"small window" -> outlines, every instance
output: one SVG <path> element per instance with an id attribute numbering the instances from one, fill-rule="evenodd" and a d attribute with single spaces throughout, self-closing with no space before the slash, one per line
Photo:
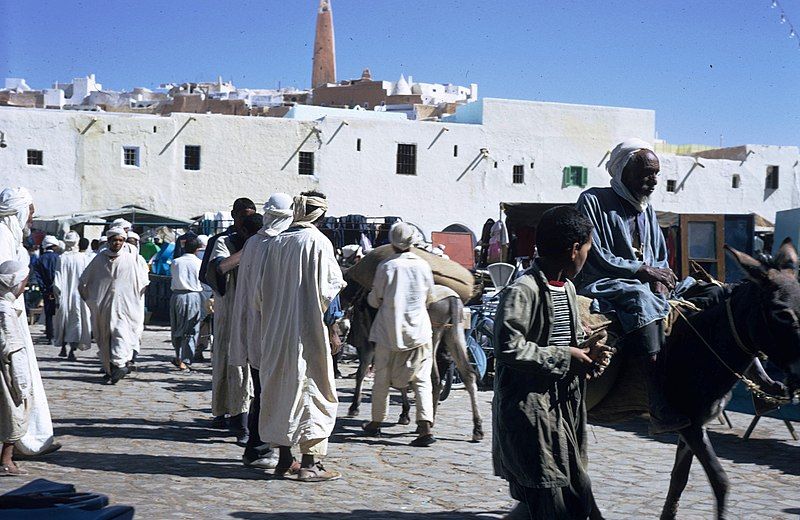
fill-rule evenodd
<path id="1" fill-rule="evenodd" d="M 185 145 L 184 166 L 184 170 L 200 170 L 201 158 L 201 147 L 197 145 Z"/>
<path id="2" fill-rule="evenodd" d="M 493 165 L 495 167 L 493 168 L 498 168 L 498 163 L 496 160 Z"/>
<path id="3" fill-rule="evenodd" d="M 779 187 L 779 166 L 771 165 L 767 166 L 766 177 L 766 186 L 765 186 L 767 190 L 777 190 Z"/>
<path id="4" fill-rule="evenodd" d="M 416 175 L 417 144 L 398 144 L 397 148 L 396 165 L 396 173 L 400 175 Z"/>
<path id="5" fill-rule="evenodd" d="M 515 184 L 524 184 L 524 165 L 514 165 L 513 168 L 512 182 Z"/>
<path id="6" fill-rule="evenodd" d="M 530 169 L 533 170 L 534 168 L 534 164 L 532 161 L 530 164 Z"/>
<path id="7" fill-rule="evenodd" d="M 453 155 L 454 157 L 458 157 L 458 145 L 454 145 L 453 150 Z"/>
<path id="8" fill-rule="evenodd" d="M 153 129 L 153 133 L 157 133 L 157 126 L 154 126 Z"/>
<path id="9" fill-rule="evenodd" d="M 139 167 L 139 147 L 127 147 L 123 147 L 123 156 L 122 158 L 124 167 L 125 166 Z"/>
<path id="10" fill-rule="evenodd" d="M 676 187 L 677 185 L 676 180 L 667 180 L 666 189 L 667 193 L 668 192 L 674 193 L 676 191 Z"/>
<path id="11" fill-rule="evenodd" d="M 107 124 L 107 131 L 110 132 L 111 132 L 112 127 L 111 127 L 110 123 L 108 126 Z"/>
<path id="12" fill-rule="evenodd" d="M 43 150 L 27 149 L 27 165 L 43 165 Z"/>
<path id="13" fill-rule="evenodd" d="M 739 174 L 734 174 L 732 177 L 732 188 L 736 189 L 740 188 L 741 179 Z"/>
<path id="14" fill-rule="evenodd" d="M 299 152 L 298 173 L 301 175 L 314 175 L 314 152 Z"/>
<path id="15" fill-rule="evenodd" d="M 361 150 L 362 141 L 361 138 L 358 138 L 356 144 L 356 149 L 359 153 Z"/>
<path id="16" fill-rule="evenodd" d="M 577 186 L 583 188 L 588 184 L 588 169 L 581 166 L 568 166 L 563 169 L 563 187 Z"/>

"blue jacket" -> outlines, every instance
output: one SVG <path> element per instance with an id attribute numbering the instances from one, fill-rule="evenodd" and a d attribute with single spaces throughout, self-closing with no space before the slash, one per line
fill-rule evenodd
<path id="1" fill-rule="evenodd" d="M 576 280 L 578 294 L 594 299 L 591 310 L 604 313 L 615 312 L 625 332 L 630 332 L 665 317 L 669 311 L 669 305 L 665 297 L 652 291 L 649 285 L 635 279 L 636 272 L 645 264 L 653 267 L 668 268 L 668 253 L 665 240 L 658 223 L 655 211 L 651 205 L 640 214 L 626 201 L 620 197 L 610 188 L 591 188 L 582 193 L 577 204 L 578 210 L 590 219 L 594 227 L 592 234 L 592 247 L 584 267 Z M 629 222 L 634 218 L 638 219 L 641 232 L 641 245 L 642 261 L 636 258 Z"/>

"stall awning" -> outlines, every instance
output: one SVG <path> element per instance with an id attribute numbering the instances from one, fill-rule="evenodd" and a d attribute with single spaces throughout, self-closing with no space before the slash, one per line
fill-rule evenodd
<path id="1" fill-rule="evenodd" d="M 192 225 L 191 221 L 151 212 L 142 207 L 134 205 L 128 205 L 120 207 L 62 215 L 34 218 L 33 227 L 55 235 L 76 226 L 103 226 L 119 218 L 130 221 L 135 228 L 164 226 L 174 228 L 186 228 Z"/>

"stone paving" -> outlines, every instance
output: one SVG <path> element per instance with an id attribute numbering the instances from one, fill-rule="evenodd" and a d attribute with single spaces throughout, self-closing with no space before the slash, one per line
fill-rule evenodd
<path id="1" fill-rule="evenodd" d="M 109 494 L 113 503 L 134 505 L 139 519 L 208 518 L 273 519 L 277 520 L 353 518 L 362 519 L 497 519 L 512 506 L 504 481 L 492 476 L 490 432 L 481 444 L 470 443 L 471 422 L 467 394 L 456 389 L 441 407 L 436 432 L 440 442 L 425 450 L 406 446 L 413 439 L 412 426 L 395 426 L 379 439 L 360 436 L 360 420 L 344 418 L 352 392 L 352 379 L 340 380 L 341 412 L 326 464 L 343 472 L 342 480 L 317 484 L 267 480 L 259 471 L 244 468 L 239 461 L 242 451 L 224 431 L 210 429 L 210 366 L 204 363 L 188 374 L 178 372 L 168 363 L 171 353 L 168 328 L 150 327 L 145 333 L 139 372 L 115 386 L 102 385 L 94 348 L 72 363 L 58 358 L 54 347 L 36 346 L 58 438 L 64 449 L 40 460 L 22 462 L 31 476 L 73 483 L 81 490 Z M 751 417 L 731 412 L 733 429 L 713 424 L 710 435 L 731 480 L 730 502 L 732 518 L 797 518 L 800 514 L 800 443 L 793 441 L 780 421 L 763 418 L 750 441 L 740 439 Z M 612 428 L 592 426 L 590 436 L 590 471 L 599 505 L 608 519 L 657 518 L 665 495 L 674 453 L 674 438 L 654 440 L 646 435 L 646 424 L 639 419 Z M 679 515 L 683 519 L 713 518 L 713 505 L 710 488 L 700 466 L 695 462 Z M 490 427 L 491 392 L 480 392 L 480 403 L 486 427 Z M 0 493 L 20 485 L 24 480 L 0 478 Z M 365 418 L 369 412 L 368 397 L 361 411 Z M 34 338 L 41 337 L 41 327 L 33 327 Z M 345 366 L 345 374 L 355 367 Z"/>

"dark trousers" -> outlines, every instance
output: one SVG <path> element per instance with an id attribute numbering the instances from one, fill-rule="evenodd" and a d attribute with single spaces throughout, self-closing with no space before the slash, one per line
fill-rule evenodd
<path id="1" fill-rule="evenodd" d="M 56 312 L 56 301 L 53 294 L 44 294 L 45 334 L 48 341 L 52 339 L 54 334 L 53 327 L 53 318 Z"/>
<path id="2" fill-rule="evenodd" d="M 262 454 L 255 449 L 262 444 L 259 432 L 259 423 L 261 396 L 260 371 L 250 366 L 251 379 L 253 383 L 254 396 L 251 401 L 248 416 L 248 420 L 249 438 L 245 448 L 245 455 L 252 458 L 256 458 Z"/>

